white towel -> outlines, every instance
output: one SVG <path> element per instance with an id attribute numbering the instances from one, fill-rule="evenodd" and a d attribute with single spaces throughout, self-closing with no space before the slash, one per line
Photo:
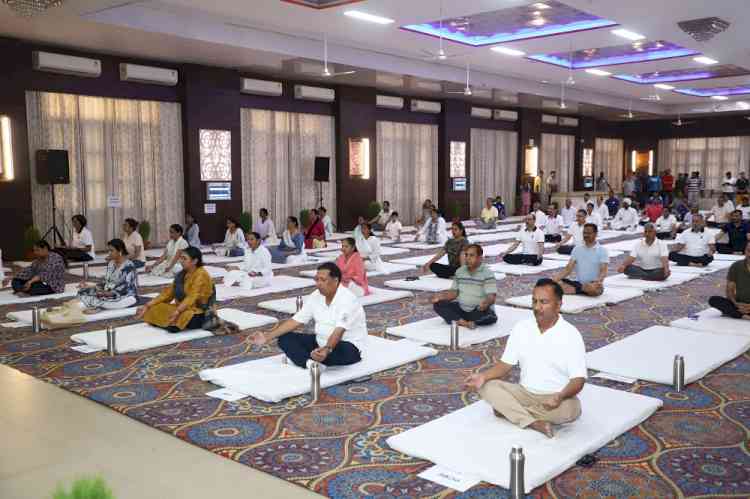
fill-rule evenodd
<path id="1" fill-rule="evenodd" d="M 363 306 L 367 306 L 412 297 L 413 293 L 406 291 L 395 291 L 369 286 L 370 294 L 358 298 L 359 303 Z M 296 311 L 296 297 L 265 301 L 258 303 L 258 307 L 264 309 L 282 313 L 294 314 Z M 303 301 L 307 301 L 307 296 L 303 296 Z"/>

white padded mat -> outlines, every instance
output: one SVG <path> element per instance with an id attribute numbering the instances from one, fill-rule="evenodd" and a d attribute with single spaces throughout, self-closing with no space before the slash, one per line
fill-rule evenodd
<path id="1" fill-rule="evenodd" d="M 685 360 L 685 384 L 694 382 L 720 366 L 745 352 L 750 346 L 750 336 L 746 337 L 729 335 L 723 336 L 718 342 L 716 334 L 662 326 L 654 326 L 586 354 L 587 368 L 611 374 L 669 385 L 673 383 L 673 361 L 675 355 L 682 355 Z"/>
<path id="2" fill-rule="evenodd" d="M 424 265 L 432 259 L 434 255 L 424 255 L 418 256 L 404 258 L 394 259 L 389 262 L 394 263 L 413 266 L 420 267 Z M 446 254 L 435 263 L 437 263 L 445 265 L 449 265 L 449 260 Z"/>
<path id="3" fill-rule="evenodd" d="M 87 322 L 93 322 L 103 320 L 109 320 L 133 316 L 134 316 L 138 307 L 128 307 L 130 308 L 111 310 L 103 310 L 93 314 L 83 314 Z M 22 311 L 10 312 L 6 314 L 8 318 L 31 325 L 32 323 L 32 310 L 24 310 Z M 38 310 L 41 313 L 45 312 L 46 308 Z"/>
<path id="4" fill-rule="evenodd" d="M 225 301 L 238 298 L 243 298 L 254 297 L 269 294 L 290 291 L 310 287 L 315 285 L 315 281 L 311 279 L 289 276 L 280 275 L 272 278 L 270 286 L 253 289 L 244 289 L 236 286 L 228 287 L 222 284 L 216 284 L 217 301 Z"/>
<path id="5" fill-rule="evenodd" d="M 629 253 L 640 239 L 632 239 L 628 240 L 620 241 L 604 244 L 602 246 L 611 252 L 613 250 L 617 250 Z"/>
<path id="6" fill-rule="evenodd" d="M 233 263 L 240 262 L 244 260 L 244 256 L 231 257 L 229 256 L 220 256 L 213 254 L 203 255 L 203 262 L 206 264 L 220 264 Z"/>
<path id="7" fill-rule="evenodd" d="M 108 263 L 106 259 L 107 255 L 105 254 L 96 255 L 95 259 L 85 262 L 69 262 L 69 267 L 82 267 L 85 263 L 91 266 L 98 265 L 105 265 Z"/>
<path id="8" fill-rule="evenodd" d="M 283 264 L 273 263 L 271 265 L 272 270 L 279 270 L 288 269 L 312 265 L 317 265 L 326 262 L 330 261 L 334 261 L 338 255 L 334 256 L 321 256 L 321 254 L 316 254 L 315 256 L 307 255 L 306 261 L 302 262 L 292 263 L 287 263 Z M 233 267 L 230 264 L 229 267 Z"/>
<path id="9" fill-rule="evenodd" d="M 715 260 L 705 267 L 685 266 L 679 266 L 674 262 L 670 262 L 670 269 L 672 273 L 710 274 L 728 268 L 735 262 L 724 260 Z"/>
<path id="10" fill-rule="evenodd" d="M 545 259 L 558 260 L 564 261 L 567 263 L 570 259 L 572 255 L 561 254 L 555 252 L 551 253 L 546 253 L 543 255 Z M 614 258 L 623 254 L 623 252 L 618 250 L 608 250 L 608 254 L 610 258 Z"/>
<path id="11" fill-rule="evenodd" d="M 581 313 L 589 309 L 613 303 L 617 303 L 642 296 L 644 292 L 638 289 L 626 288 L 606 288 L 603 294 L 598 297 L 592 297 L 581 295 L 564 295 L 560 312 L 574 314 Z M 524 308 L 531 308 L 531 303 L 532 295 L 527 295 L 505 299 L 507 304 Z"/>
<path id="12" fill-rule="evenodd" d="M 374 271 L 376 270 L 367 271 L 367 277 L 374 277 L 382 275 L 387 275 L 401 272 L 410 271 L 414 271 L 414 266 L 410 265 L 405 265 L 389 262 L 383 262 L 382 267 L 383 271 Z M 299 272 L 301 276 L 314 277 L 316 274 L 316 270 L 307 270 Z"/>
<path id="13" fill-rule="evenodd" d="M 116 339 L 117 353 L 125 353 L 153 348 L 208 337 L 213 335 L 210 331 L 202 330 L 194 330 L 177 333 L 170 333 L 163 329 L 143 323 L 140 323 L 117 328 Z M 254 314 L 234 309 L 220 309 L 217 313 L 222 319 L 234 322 L 242 330 L 277 323 L 278 319 L 268 316 Z M 106 330 L 100 330 L 91 332 L 76 334 L 70 337 L 74 342 L 83 343 L 96 348 L 106 349 Z"/>
<path id="14" fill-rule="evenodd" d="M 505 243 L 501 244 L 496 244 L 492 245 L 482 246 L 483 252 L 483 257 L 494 257 L 498 256 L 502 253 L 506 252 L 510 248 L 510 244 Z"/>
<path id="15" fill-rule="evenodd" d="M 619 287 L 639 289 L 645 291 L 656 291 L 666 289 L 692 280 L 698 277 L 698 274 L 682 273 L 673 273 L 664 281 L 651 281 L 639 279 L 632 279 L 622 273 L 604 278 L 604 286 L 607 290 L 610 286 Z"/>
<path id="16" fill-rule="evenodd" d="M 728 261 L 733 262 L 745 259 L 744 255 L 727 254 L 723 254 L 716 252 L 718 253 L 714 253 L 714 260 L 721 261 Z"/>
<path id="17" fill-rule="evenodd" d="M 163 286 L 169 285 L 173 283 L 174 279 L 173 277 L 168 277 L 156 276 L 149 274 L 139 274 L 138 277 L 138 284 L 140 287 Z"/>
<path id="18" fill-rule="evenodd" d="M 415 242 L 413 243 L 399 244 L 398 246 L 400 247 L 418 250 L 426 250 L 442 248 L 445 245 L 441 244 L 429 244 L 422 242 Z"/>
<path id="19" fill-rule="evenodd" d="M 411 280 L 401 279 L 385 281 L 385 285 L 392 288 L 409 290 L 439 292 L 449 290 L 454 280 L 450 279 L 439 278 L 433 275 L 421 276 L 416 280 Z"/>
<path id="20" fill-rule="evenodd" d="M 669 324 L 673 327 L 722 335 L 738 335 L 750 338 L 750 321 L 722 316 L 721 312 L 716 309 L 710 308 L 698 313 L 695 319 L 688 317 L 675 320 Z"/>
<path id="21" fill-rule="evenodd" d="M 477 344 L 508 335 L 517 322 L 533 317 L 533 311 L 510 307 L 495 305 L 495 312 L 499 319 L 497 323 L 487 326 L 480 326 L 473 330 L 461 327 L 459 329 L 459 346 L 462 347 Z M 450 326 L 440 317 L 435 317 L 414 322 L 386 329 L 386 333 L 422 343 L 427 343 L 446 346 L 450 345 Z"/>
<path id="22" fill-rule="evenodd" d="M 282 362 L 283 354 L 220 368 L 203 370 L 199 373 L 200 379 L 267 402 L 278 402 L 286 398 L 308 393 L 310 389 L 310 376 L 307 369 L 298 368 L 290 361 L 286 364 Z M 408 340 L 394 341 L 368 335 L 367 344 L 362 353 L 362 360 L 354 365 L 329 367 L 321 374 L 320 383 L 322 388 L 338 385 L 359 378 L 390 369 L 437 354 L 436 350 L 422 346 Z"/>
<path id="23" fill-rule="evenodd" d="M 411 250 L 404 248 L 393 247 L 385 246 L 381 246 L 381 256 L 387 256 L 396 255 L 408 253 Z M 326 258 L 330 258 L 334 260 L 341 255 L 341 251 L 328 251 L 324 252 L 315 253 L 316 257 Z"/>
<path id="24" fill-rule="evenodd" d="M 202 266 L 209 274 L 213 278 L 222 277 L 227 273 L 226 269 L 219 267 L 207 265 Z M 89 268 L 89 276 L 93 278 L 103 278 L 106 273 L 106 267 Z M 75 269 L 69 269 L 68 272 L 72 275 L 83 277 L 83 268 L 77 268 Z M 146 285 L 141 282 L 145 276 L 145 270 L 144 267 L 137 269 L 139 275 L 138 278 L 140 285 Z"/>
<path id="25" fill-rule="evenodd" d="M 494 242 L 492 241 L 509 240 L 516 238 L 516 232 L 506 231 L 500 232 L 495 232 L 487 234 L 471 235 L 469 236 L 469 240 L 471 243 Z"/>
<path id="26" fill-rule="evenodd" d="M 326 247 L 306 249 L 305 251 L 308 253 L 316 253 L 332 251 L 336 252 L 341 250 L 342 244 L 339 242 L 335 242 L 327 241 Z"/>
<path id="27" fill-rule="evenodd" d="M 13 294 L 12 290 L 0 291 L 0 305 L 4 305 L 30 303 L 41 301 L 68 298 L 76 296 L 78 289 L 78 284 L 76 283 L 65 284 L 65 289 L 63 293 L 59 293 L 39 296 L 18 296 Z"/>
<path id="28" fill-rule="evenodd" d="M 525 488 L 527 493 L 574 466 L 577 460 L 587 454 L 593 453 L 620 435 L 643 422 L 662 405 L 662 400 L 637 394 L 586 384 L 579 395 L 582 406 L 582 415 L 577 421 L 556 428 L 555 438 L 550 439 L 531 429 L 521 429 L 504 419 L 496 417 L 489 403 L 480 401 L 442 417 L 387 439 L 387 445 L 401 453 L 430 461 L 445 468 L 506 488 L 510 485 L 508 456 L 513 445 L 522 445 L 525 457 Z"/>
<path id="29" fill-rule="evenodd" d="M 540 273 L 545 271 L 563 268 L 567 265 L 567 262 L 559 260 L 551 260 L 543 259 L 542 263 L 538 266 L 526 265 L 514 265 L 503 262 L 496 263 L 489 266 L 491 271 L 515 275 L 528 275 Z"/>
<path id="30" fill-rule="evenodd" d="M 406 291 L 396 291 L 369 286 L 370 294 L 357 299 L 362 306 L 366 306 L 393 301 L 405 298 L 412 297 L 413 293 Z M 294 314 L 296 311 L 296 301 L 295 297 L 266 301 L 258 303 L 258 307 L 264 309 L 282 313 Z M 303 301 L 307 301 L 307 296 L 303 296 Z"/>

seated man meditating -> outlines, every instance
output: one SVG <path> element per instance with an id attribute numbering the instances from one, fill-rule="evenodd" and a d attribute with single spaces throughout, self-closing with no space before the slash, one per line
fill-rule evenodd
<path id="1" fill-rule="evenodd" d="M 744 256 L 744 260 L 740 260 L 733 263 L 729 270 L 727 275 L 726 292 L 726 297 L 714 296 L 710 297 L 708 302 L 710 306 L 719 310 L 724 315 L 732 318 L 750 320 L 750 244 L 745 246 Z"/>
<path id="2" fill-rule="evenodd" d="M 245 289 L 255 289 L 269 286 L 273 277 L 272 264 L 272 258 L 270 252 L 262 243 L 262 236 L 257 232 L 248 232 L 246 239 L 247 249 L 245 252 L 243 261 L 239 266 L 239 270 L 233 270 L 228 272 L 224 277 L 223 282 L 225 286 L 232 286 L 236 285 Z"/>
<path id="3" fill-rule="evenodd" d="M 65 263 L 61 255 L 51 250 L 50 245 L 43 239 L 34 243 L 33 248 L 34 260 L 30 266 L 20 271 L 10 281 L 14 294 L 37 296 L 64 292 L 65 288 L 64 276 L 65 270 Z"/>
<path id="4" fill-rule="evenodd" d="M 744 222 L 742 219 L 742 214 L 741 210 L 737 209 L 730 214 L 730 222 L 721 227 L 722 232 L 726 235 L 728 242 L 716 243 L 716 252 L 724 254 L 743 254 L 750 238 L 750 222 Z"/>
<path id="5" fill-rule="evenodd" d="M 432 301 L 435 312 L 449 324 L 456 320 L 458 325 L 472 329 L 477 326 L 490 325 L 498 321 L 494 310 L 497 288 L 494 274 L 482 261 L 483 250 L 479 244 L 470 244 L 465 251 L 465 264 L 456 271 L 451 289 L 433 296 Z"/>
<path id="6" fill-rule="evenodd" d="M 545 221 L 543 229 L 545 242 L 558 243 L 562 241 L 562 234 L 564 222 L 562 216 L 558 214 L 557 206 L 553 204 L 547 208 L 548 215 Z"/>
<path id="7" fill-rule="evenodd" d="M 523 320 L 514 326 L 500 361 L 489 369 L 470 376 L 466 382 L 468 386 L 479 391 L 480 396 L 493 407 L 495 414 L 522 428 L 530 428 L 551 438 L 554 434 L 553 424 L 563 424 L 576 420 L 581 414 L 581 405 L 577 395 L 583 388 L 587 375 L 584 342 L 578 330 L 559 315 L 564 292 L 557 283 L 549 279 L 540 279 L 535 286 L 532 297 L 534 319 Z M 500 380 L 509 374 L 514 365 L 520 365 L 520 384 Z"/>
<path id="8" fill-rule="evenodd" d="M 661 281 L 665 280 L 669 277 L 670 273 L 668 256 L 669 252 L 666 243 L 658 239 L 656 230 L 653 224 L 649 223 L 644 226 L 644 238 L 636 242 L 629 256 L 626 257 L 618 271 L 628 276 L 629 278 L 653 281 Z"/>
<path id="9" fill-rule="evenodd" d="M 608 251 L 597 242 L 596 237 L 598 231 L 596 225 L 586 222 L 583 232 L 584 244 L 579 245 L 574 248 L 569 262 L 562 272 L 552 279 L 560 284 L 565 294 L 582 294 L 595 297 L 603 294 L 603 281 L 607 274 L 608 266 Z M 576 271 L 577 280 L 566 279 L 574 270 Z"/>
<path id="10" fill-rule="evenodd" d="M 583 230 L 586 223 L 586 210 L 581 209 L 576 212 L 576 217 L 574 223 L 567 228 L 565 235 L 561 241 L 556 245 L 556 249 L 559 254 L 571 254 L 575 246 L 583 244 Z"/>
<path id="11" fill-rule="evenodd" d="M 350 365 L 361 361 L 361 352 L 367 341 L 367 327 L 364 309 L 352 292 L 341 285 L 341 272 L 333 262 L 325 262 L 318 267 L 315 279 L 317 289 L 305 301 L 302 309 L 291 318 L 279 324 L 267 332 L 256 332 L 251 339 L 255 345 L 261 346 L 278 337 L 278 346 L 297 367 L 306 368 L 312 360 L 327 366 Z M 315 322 L 315 335 L 291 332 L 309 322 L 312 318 Z"/>
<path id="12" fill-rule="evenodd" d="M 444 278 L 452 278 L 459 267 L 464 264 L 463 259 L 463 253 L 470 244 L 467 238 L 465 228 L 461 222 L 452 223 L 451 229 L 453 238 L 447 240 L 443 248 L 438 251 L 421 269 L 425 273 L 431 270 L 437 277 Z M 444 255 L 448 255 L 448 265 L 437 263 Z"/>
<path id="13" fill-rule="evenodd" d="M 639 224 L 639 216 L 637 211 L 633 208 L 630 205 L 627 201 L 623 201 L 622 206 L 618 211 L 611 225 L 613 230 L 635 230 Z"/>
<path id="14" fill-rule="evenodd" d="M 505 263 L 515 265 L 524 264 L 537 266 L 541 264 L 543 260 L 544 245 L 545 237 L 543 232 L 535 225 L 536 217 L 532 214 L 525 216 L 525 227 L 518 232 L 515 240 L 507 251 L 499 255 Z M 520 245 L 522 245 L 522 251 L 518 254 L 511 254 Z"/>
<path id="15" fill-rule="evenodd" d="M 668 206 L 665 206 L 662 211 L 661 215 L 656 219 L 655 223 L 656 237 L 659 239 L 674 239 L 676 235 L 678 226 L 677 219 Z"/>
<path id="16" fill-rule="evenodd" d="M 379 213 L 371 219 L 368 222 L 374 230 L 378 230 L 383 231 L 387 223 L 389 222 L 392 212 L 389 201 L 383 201 L 382 207 Z"/>
<path id="17" fill-rule="evenodd" d="M 478 224 L 480 229 L 492 229 L 496 227 L 496 223 L 499 217 L 498 209 L 493 205 L 493 200 L 490 196 L 486 200 L 485 205 L 481 211 L 480 215 L 479 224 Z"/>
<path id="18" fill-rule="evenodd" d="M 713 255 L 715 251 L 715 244 L 714 237 L 705 232 L 704 219 L 702 215 L 698 214 L 694 214 L 692 218 L 692 228 L 684 231 L 678 235 L 675 246 L 673 246 L 674 250 L 669 253 L 669 260 L 676 262 L 678 266 L 705 266 L 709 264 L 713 261 Z"/>
<path id="19" fill-rule="evenodd" d="M 403 229 L 403 226 L 399 219 L 399 215 L 397 211 L 392 211 L 390 219 L 385 228 L 383 236 L 393 241 L 400 241 L 401 237 L 401 233 Z"/>
<path id="20" fill-rule="evenodd" d="M 81 303 L 89 310 L 103 309 L 107 310 L 128 308 L 134 306 L 137 300 L 137 291 L 136 280 L 137 270 L 132 261 L 128 259 L 128 253 L 124 242 L 120 239 L 113 239 L 107 243 L 108 251 L 108 262 L 106 271 L 103 281 L 93 285 L 82 283 L 78 292 L 78 297 Z"/>

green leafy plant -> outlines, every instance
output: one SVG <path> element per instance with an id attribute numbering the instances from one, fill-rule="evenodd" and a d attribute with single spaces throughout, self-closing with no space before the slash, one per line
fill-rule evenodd
<path id="1" fill-rule="evenodd" d="M 251 230 L 252 226 L 252 217 L 250 213 L 248 212 L 242 212 L 239 218 L 239 222 L 241 227 L 242 227 L 245 232 L 249 232 Z"/>
<path id="2" fill-rule="evenodd" d="M 307 228 L 309 225 L 311 221 L 311 213 L 309 209 L 304 209 L 300 211 L 299 218 L 300 223 L 302 227 Z"/>
<path id="3" fill-rule="evenodd" d="M 138 228 L 139 234 L 140 234 L 145 244 L 146 243 L 150 242 L 151 226 L 147 219 L 140 222 Z"/>
<path id="4" fill-rule="evenodd" d="M 452 201 L 450 204 L 450 213 L 453 217 L 454 219 L 458 219 L 460 220 L 462 212 L 463 212 L 464 203 L 463 203 L 459 201 Z"/>
<path id="5" fill-rule="evenodd" d="M 40 231 L 36 227 L 30 226 L 24 232 L 24 240 L 23 245 L 24 255 L 29 255 L 33 250 L 34 244 L 40 240 L 41 236 Z"/>
<path id="6" fill-rule="evenodd" d="M 366 215 L 367 220 L 371 220 L 379 214 L 382 209 L 382 205 L 377 201 L 373 201 L 368 204 L 367 213 L 367 217 Z"/>
<path id="7" fill-rule="evenodd" d="M 73 483 L 71 490 L 68 493 L 62 486 L 58 486 L 53 495 L 53 499 L 114 499 L 114 495 L 101 477 L 96 478 L 85 478 L 77 480 Z"/>

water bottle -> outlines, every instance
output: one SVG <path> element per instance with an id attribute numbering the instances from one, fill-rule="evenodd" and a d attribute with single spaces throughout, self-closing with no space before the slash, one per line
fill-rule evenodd
<path id="1" fill-rule="evenodd" d="M 110 356 L 116 355 L 116 329 L 110 326 L 108 326 L 106 330 L 107 347 L 107 351 Z"/>
<path id="2" fill-rule="evenodd" d="M 38 307 L 33 307 L 32 312 L 32 328 L 34 333 L 39 333 L 41 329 L 40 316 L 40 312 Z"/>
<path id="3" fill-rule="evenodd" d="M 84 263 L 83 266 L 83 278 L 84 282 L 88 281 L 89 279 L 89 267 L 88 263 Z"/>
<path id="4" fill-rule="evenodd" d="M 673 365 L 673 388 L 675 392 L 680 392 L 684 389 L 685 385 L 685 367 L 684 360 L 683 356 L 679 355 L 675 355 Z"/>
<path id="5" fill-rule="evenodd" d="M 303 305 L 303 300 L 301 295 L 298 295 L 296 298 L 296 312 L 299 312 L 301 309 Z"/>
<path id="6" fill-rule="evenodd" d="M 450 350 L 455 351 L 459 349 L 459 327 L 456 321 L 452 321 L 450 329 Z"/>
<path id="7" fill-rule="evenodd" d="M 320 395 L 320 381 L 321 371 L 320 366 L 318 362 L 312 362 L 309 369 L 311 386 L 310 390 L 311 398 L 311 403 L 317 403 L 319 399 Z"/>
<path id="8" fill-rule="evenodd" d="M 513 445 L 512 449 L 509 456 L 510 462 L 510 494 L 513 499 L 522 499 L 525 495 L 524 473 L 525 463 L 525 458 L 522 447 L 519 445 Z"/>

